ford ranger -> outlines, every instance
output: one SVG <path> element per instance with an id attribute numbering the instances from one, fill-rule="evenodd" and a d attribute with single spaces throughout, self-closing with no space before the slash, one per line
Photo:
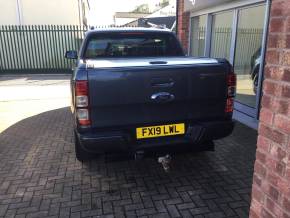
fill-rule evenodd
<path id="1" fill-rule="evenodd" d="M 67 51 L 65 57 L 71 59 L 77 59 L 77 65 L 73 73 L 71 82 L 72 102 L 72 110 L 74 117 L 75 150 L 77 159 L 83 161 L 92 158 L 94 154 L 118 152 L 159 151 L 166 152 L 177 149 L 183 145 L 189 147 L 203 146 L 210 144 L 213 140 L 222 138 L 231 134 L 234 125 L 232 120 L 233 106 L 236 87 L 236 77 L 231 66 L 227 60 L 223 59 L 199 58 L 189 57 L 185 55 L 180 43 L 173 32 L 166 30 L 150 28 L 110 28 L 90 30 L 86 33 L 80 51 Z"/>

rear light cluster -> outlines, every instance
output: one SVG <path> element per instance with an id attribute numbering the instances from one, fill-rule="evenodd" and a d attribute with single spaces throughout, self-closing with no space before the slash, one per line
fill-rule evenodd
<path id="1" fill-rule="evenodd" d="M 236 94 L 236 75 L 233 73 L 232 73 L 227 76 L 227 98 L 225 110 L 226 113 L 232 113 L 234 109 L 234 98 Z"/>
<path id="2" fill-rule="evenodd" d="M 88 81 L 86 80 L 79 80 L 81 81 L 76 81 L 75 86 L 75 101 L 77 118 L 80 126 L 87 126 L 91 125 L 89 109 L 89 100 Z"/>

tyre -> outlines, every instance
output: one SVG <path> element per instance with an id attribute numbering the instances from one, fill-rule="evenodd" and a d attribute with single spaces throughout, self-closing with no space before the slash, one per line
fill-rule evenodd
<path id="1" fill-rule="evenodd" d="M 90 153 L 84 150 L 81 145 L 76 133 L 74 131 L 74 136 L 75 150 L 76 158 L 81 162 L 87 161 L 93 159 L 95 155 L 92 153 Z"/>

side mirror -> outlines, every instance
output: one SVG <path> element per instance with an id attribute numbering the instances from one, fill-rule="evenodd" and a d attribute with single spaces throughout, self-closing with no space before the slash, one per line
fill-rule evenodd
<path id="1" fill-rule="evenodd" d="M 65 58 L 70 59 L 77 59 L 78 57 L 77 51 L 73 50 L 69 50 L 71 51 L 66 51 L 65 56 Z"/>

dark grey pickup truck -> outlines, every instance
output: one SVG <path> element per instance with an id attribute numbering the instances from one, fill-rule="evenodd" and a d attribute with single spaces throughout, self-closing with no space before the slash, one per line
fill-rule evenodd
<path id="1" fill-rule="evenodd" d="M 147 28 L 128 28 L 124 29 L 105 29 L 88 31 L 79 52 L 73 51 L 66 52 L 66 57 L 72 59 L 78 59 L 77 66 L 73 74 L 71 82 L 72 100 L 72 111 L 75 119 L 74 126 L 76 158 L 81 161 L 89 159 L 96 153 L 130 152 L 134 153 L 140 151 L 144 152 L 149 151 L 173 152 L 184 146 L 193 148 L 199 146 L 213 145 L 212 141 L 229 135 L 233 129 L 232 113 L 236 86 L 236 77 L 230 64 L 224 59 L 195 58 L 185 56 L 181 46 L 174 33 L 166 30 Z"/>

